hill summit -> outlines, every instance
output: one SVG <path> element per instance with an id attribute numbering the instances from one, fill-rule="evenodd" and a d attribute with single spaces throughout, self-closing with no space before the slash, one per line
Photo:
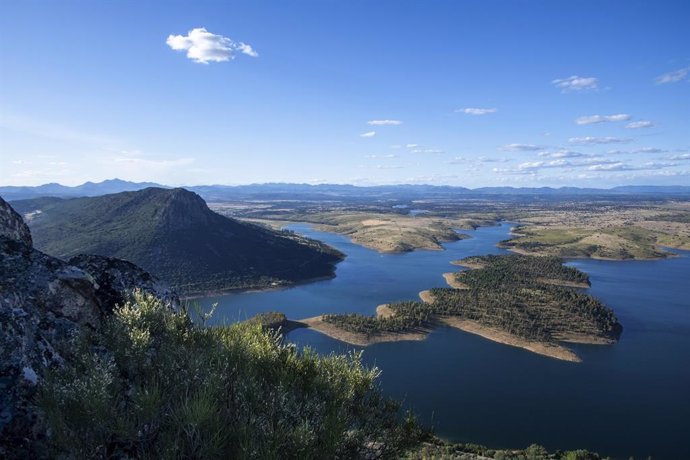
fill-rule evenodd
<path id="1" fill-rule="evenodd" d="M 222 216 L 210 210 L 203 199 L 195 193 L 182 189 L 147 188 L 143 190 L 85 198 L 17 201 L 12 204 L 28 217 L 36 247 L 52 255 L 65 259 L 81 254 L 94 254 L 120 258 L 133 262 L 169 282 L 181 293 L 191 294 L 240 288 L 265 287 L 290 284 L 309 279 L 333 276 L 335 262 L 342 260 L 342 254 L 322 243 L 287 232 L 280 232 Z"/>

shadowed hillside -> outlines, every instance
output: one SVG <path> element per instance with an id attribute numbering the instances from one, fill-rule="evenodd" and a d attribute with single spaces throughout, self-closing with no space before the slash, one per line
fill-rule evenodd
<path id="1" fill-rule="evenodd" d="M 137 264 L 175 285 L 178 290 L 187 294 L 218 290 L 285 285 L 313 278 L 333 276 L 334 264 L 343 256 L 324 244 L 286 232 L 279 232 L 224 217 L 211 211 L 201 197 L 184 189 L 149 188 L 141 191 L 120 193 L 95 197 L 64 200 L 28 200 L 13 203 L 28 217 L 36 248 L 65 260 L 79 254 L 95 254 L 122 258 Z"/>

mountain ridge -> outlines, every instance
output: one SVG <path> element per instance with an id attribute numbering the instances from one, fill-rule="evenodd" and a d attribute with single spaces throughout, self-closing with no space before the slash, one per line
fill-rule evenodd
<path id="1" fill-rule="evenodd" d="M 37 248 L 54 256 L 65 259 L 84 253 L 120 258 L 135 263 L 155 275 L 171 283 L 179 292 L 188 295 L 214 291 L 287 285 L 316 278 L 333 277 L 335 263 L 342 259 L 342 255 L 324 244 L 287 232 L 281 232 L 222 216 L 210 210 L 200 196 L 184 189 L 145 188 L 146 189 L 99 196 L 50 201 L 38 212 L 34 212 L 28 222 Z M 25 214 L 34 200 L 28 203 L 14 202 L 19 211 Z"/>
<path id="2" fill-rule="evenodd" d="M 326 198 L 335 196 L 360 197 L 395 195 L 438 195 L 461 196 L 511 195 L 562 196 L 604 195 L 616 196 L 629 195 L 690 196 L 690 186 L 678 185 L 626 185 L 609 188 L 574 187 L 513 187 L 503 186 L 470 188 L 446 185 L 408 184 L 364 186 L 344 184 L 262 183 L 243 185 L 206 185 L 186 186 L 185 189 L 197 193 L 206 200 L 255 197 L 277 198 L 286 196 Z M 53 183 L 36 186 L 0 186 L 0 195 L 9 201 L 42 197 L 66 197 L 96 196 L 127 191 L 136 191 L 151 187 L 171 189 L 175 187 L 149 182 L 133 182 L 116 179 L 110 179 L 98 183 L 88 182 L 74 187 Z"/>

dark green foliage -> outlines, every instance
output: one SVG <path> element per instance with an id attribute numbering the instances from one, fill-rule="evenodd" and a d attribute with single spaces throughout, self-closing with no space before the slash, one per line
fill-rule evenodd
<path id="1" fill-rule="evenodd" d="M 384 332 L 400 333 L 416 329 L 423 328 L 429 325 L 433 311 L 429 306 L 421 302 L 408 301 L 389 305 L 394 310 L 395 315 L 391 317 L 378 318 L 356 314 L 331 314 L 322 316 L 322 320 L 335 325 L 341 328 L 353 332 L 362 333 L 369 335 Z"/>
<path id="2" fill-rule="evenodd" d="M 284 313 L 272 311 L 270 312 L 263 312 L 256 315 L 248 321 L 254 323 L 261 325 L 263 328 L 277 330 L 280 328 L 284 328 L 288 323 L 287 317 Z"/>
<path id="3" fill-rule="evenodd" d="M 522 450 L 516 449 L 505 450 L 489 448 L 481 445 L 465 443 L 452 444 L 437 440 L 424 443 L 408 452 L 403 458 L 407 460 L 461 460 L 471 458 L 480 458 L 500 460 L 603 460 L 599 454 L 585 450 L 548 452 L 544 447 L 534 444 Z"/>
<path id="4" fill-rule="evenodd" d="M 457 280 L 475 288 L 494 288 L 498 286 L 531 283 L 529 284 L 540 283 L 544 281 L 574 283 L 586 285 L 590 285 L 588 275 L 575 268 L 563 265 L 563 260 L 557 257 L 548 256 L 538 257 L 513 254 L 509 255 L 491 255 L 471 257 L 462 260 L 461 263 L 471 264 L 481 266 L 481 269 L 471 270 L 461 272 L 456 275 Z"/>
<path id="5" fill-rule="evenodd" d="M 132 303 L 118 309 L 102 331 L 96 331 L 77 337 L 70 365 L 49 375 L 41 390 L 40 404 L 44 409 L 51 434 L 49 439 L 50 455 L 80 458 L 102 457 L 171 458 L 292 458 L 307 459 L 363 457 L 368 454 L 386 457 L 396 456 L 426 435 L 411 418 L 399 422 L 397 404 L 383 397 L 376 383 L 379 370 L 363 368 L 359 354 L 319 356 L 308 349 L 298 352 L 295 346 L 283 344 L 279 335 L 263 330 L 259 324 L 249 322 L 226 327 L 208 328 L 194 324 L 185 312 L 175 313 L 153 297 L 136 294 Z"/>
<path id="6" fill-rule="evenodd" d="M 62 200 L 30 200 L 26 203 L 16 202 L 17 206 L 28 212 L 34 206 L 42 211 L 30 221 L 35 247 L 52 255 L 65 259 L 80 254 L 94 254 L 120 258 L 133 262 L 170 283 L 181 293 L 194 293 L 218 290 L 264 287 L 289 284 L 307 279 L 332 275 L 335 263 L 342 258 L 342 254 L 324 244 L 287 232 L 280 232 L 228 218 L 212 212 L 198 195 L 183 189 L 150 189 L 93 197 Z"/>
<path id="7" fill-rule="evenodd" d="M 477 322 L 485 326 L 497 328 L 524 338 L 541 341 L 556 341 L 567 334 L 580 334 L 616 340 L 621 333 L 621 327 L 612 311 L 595 298 L 570 287 L 550 284 L 560 282 L 589 284 L 587 275 L 574 268 L 563 266 L 560 259 L 552 257 L 536 257 L 516 255 L 492 256 L 466 258 L 463 262 L 483 267 L 456 274 L 457 280 L 467 285 L 469 289 L 434 288 L 430 290 L 435 302 L 430 304 L 419 302 L 401 302 L 388 305 L 396 314 L 391 318 L 378 318 L 360 315 L 324 315 L 323 320 L 344 329 L 369 335 L 384 332 L 403 332 L 432 325 L 435 316 L 453 316 Z"/>

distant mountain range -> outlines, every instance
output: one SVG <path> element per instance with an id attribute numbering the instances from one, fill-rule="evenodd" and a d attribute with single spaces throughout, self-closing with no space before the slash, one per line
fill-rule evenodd
<path id="1" fill-rule="evenodd" d="M 183 189 L 148 188 L 137 191 L 78 198 L 43 198 L 15 201 L 11 204 L 18 212 L 27 215 L 36 249 L 66 260 L 78 254 L 93 254 L 120 258 L 133 262 L 172 284 L 180 293 L 189 294 L 240 288 L 251 288 L 290 284 L 314 278 L 333 276 L 335 263 L 342 259 L 342 254 L 322 243 L 287 232 L 280 232 L 222 216 L 210 210 L 199 195 Z"/>
<path id="2" fill-rule="evenodd" d="M 411 199 L 423 197 L 436 198 L 503 196 L 501 197 L 530 196 L 540 197 L 617 196 L 638 195 L 647 197 L 656 196 L 675 196 L 690 197 L 690 186 L 621 186 L 608 189 L 570 187 L 553 188 L 549 187 L 531 188 L 501 187 L 485 187 L 473 189 L 451 186 L 415 185 L 394 185 L 361 187 L 352 185 L 328 184 L 311 185 L 306 184 L 274 183 L 240 185 L 238 186 L 214 185 L 191 186 L 185 188 L 198 194 L 207 201 L 241 200 L 246 199 L 294 199 L 313 200 L 343 198 L 382 198 Z M 10 186 L 0 187 L 0 194 L 6 201 L 42 197 L 81 197 L 96 196 L 127 191 L 136 191 L 151 187 L 172 188 L 167 186 L 148 182 L 138 183 L 113 179 L 97 183 L 90 182 L 72 187 L 52 183 L 34 187 L 24 187 Z"/>

